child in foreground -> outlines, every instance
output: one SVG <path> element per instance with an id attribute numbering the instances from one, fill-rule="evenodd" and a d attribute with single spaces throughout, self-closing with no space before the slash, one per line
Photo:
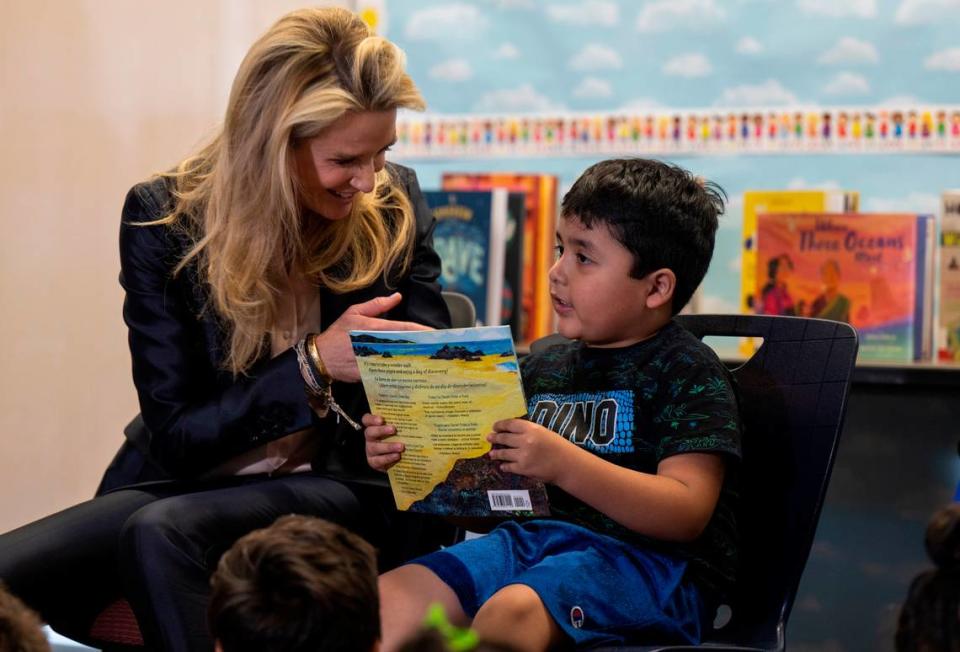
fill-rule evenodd
<path id="1" fill-rule="evenodd" d="M 211 633 L 216 640 L 216 652 L 375 652 L 380 638 L 375 551 L 366 541 L 337 524 L 313 517 L 291 515 L 282 517 L 266 528 L 256 530 L 242 537 L 223 555 L 211 580 L 212 589 L 208 615 Z"/>
<path id="2" fill-rule="evenodd" d="M 28 608 L 19 598 L 8 592 L 4 584 L 0 581 L 0 652 L 50 652 L 51 648 L 43 631 L 41 621 L 37 614 Z"/>
<path id="3" fill-rule="evenodd" d="M 937 568 L 919 573 L 911 582 L 907 597 L 901 609 L 895 639 L 896 652 L 960 652 L 960 503 L 955 502 L 937 511 L 929 521 L 925 536 L 925 545 L 928 555 Z"/>
<path id="4" fill-rule="evenodd" d="M 523 358 L 521 366 L 529 417 L 496 422 L 487 440 L 499 446 L 489 453 L 505 471 L 538 478 L 548 483 L 552 513 L 549 519 L 504 522 L 488 534 L 415 560 L 380 577 L 381 622 L 384 652 L 393 652 L 418 626 L 429 603 L 441 602 L 454 625 L 470 624 L 484 640 L 526 650 L 626 642 L 697 643 L 716 606 L 732 585 L 736 558 L 736 535 L 733 514 L 741 428 L 731 377 L 710 348 L 672 321 L 702 280 L 711 260 L 719 215 L 723 210 L 722 190 L 674 166 L 651 160 L 623 159 L 599 162 L 585 171 L 564 198 L 557 231 L 558 257 L 548 276 L 559 333 L 572 341 Z M 389 439 L 397 431 L 377 415 L 364 416 L 367 462 L 382 471 L 399 461 L 403 446 Z"/>

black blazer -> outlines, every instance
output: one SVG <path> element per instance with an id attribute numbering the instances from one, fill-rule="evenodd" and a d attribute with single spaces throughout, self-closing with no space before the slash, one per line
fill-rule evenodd
<path id="1" fill-rule="evenodd" d="M 205 310 L 206 290 L 198 280 L 196 265 L 191 264 L 176 276 L 171 273 L 190 243 L 182 232 L 168 226 L 136 226 L 165 216 L 172 206 L 170 183 L 161 177 L 133 186 L 124 203 L 120 232 L 121 284 L 126 292 L 123 313 L 129 332 L 133 376 L 142 413 L 125 428 L 126 441 L 108 469 L 97 493 L 144 481 L 193 478 L 246 450 L 315 424 L 320 426 L 322 448 L 313 462 L 313 469 L 333 475 L 382 482 L 384 477 L 368 468 L 363 451 L 363 436 L 332 414 L 320 421 L 308 406 L 295 352 L 291 349 L 270 360 L 267 354 L 239 379 L 221 368 L 225 345 L 224 332 L 213 310 Z M 433 220 L 412 170 L 388 163 L 388 169 L 412 201 L 416 215 L 416 241 L 411 269 L 390 288 L 383 278 L 367 288 L 343 294 L 321 292 L 321 317 L 323 330 L 336 320 L 349 306 L 399 290 L 404 300 L 386 318 L 412 321 L 438 328 L 449 327 L 450 319 L 437 283 L 441 261 L 432 246 Z M 368 408 L 361 384 L 334 383 L 333 392 L 338 403 L 357 420 Z"/>

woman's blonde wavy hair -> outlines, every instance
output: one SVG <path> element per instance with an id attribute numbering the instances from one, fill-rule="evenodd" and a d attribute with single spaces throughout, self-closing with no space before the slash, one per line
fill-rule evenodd
<path id="1" fill-rule="evenodd" d="M 411 203 L 386 169 L 377 173 L 373 192 L 359 195 L 347 220 L 301 220 L 300 191 L 295 173 L 294 147 L 299 140 L 312 138 L 349 111 L 383 111 L 401 107 L 422 110 L 426 104 L 405 69 L 404 55 L 394 44 L 376 35 L 354 14 L 342 8 L 302 9 L 282 17 L 248 51 L 233 82 L 223 127 L 209 144 L 164 175 L 173 181 L 175 202 L 171 212 L 153 224 L 169 224 L 184 230 L 194 243 L 174 271 L 178 273 L 194 259 L 209 291 L 208 307 L 215 309 L 230 337 L 223 366 L 238 375 L 247 370 L 266 349 L 266 334 L 279 320 L 279 298 L 292 271 L 299 270 L 328 291 L 341 293 L 368 286 L 382 275 L 401 274 L 409 267 L 415 231 L 415 219 Z"/>

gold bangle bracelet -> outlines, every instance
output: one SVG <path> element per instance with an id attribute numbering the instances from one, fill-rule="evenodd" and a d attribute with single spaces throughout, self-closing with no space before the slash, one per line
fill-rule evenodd
<path id="1" fill-rule="evenodd" d="M 306 348 L 310 358 L 313 363 L 320 381 L 329 386 L 333 382 L 333 378 L 327 369 L 319 353 L 316 343 L 316 339 L 319 335 L 315 333 L 310 333 L 305 339 Z"/>

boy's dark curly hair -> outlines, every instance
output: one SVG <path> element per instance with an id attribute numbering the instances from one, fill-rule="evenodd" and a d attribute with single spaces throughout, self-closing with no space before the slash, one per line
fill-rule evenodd
<path id="1" fill-rule="evenodd" d="M 672 304 L 672 314 L 678 313 L 687 303 L 706 274 L 712 256 L 719 215 L 724 212 L 725 193 L 717 184 L 700 179 L 682 168 L 659 161 L 639 158 L 626 158 L 601 161 L 588 168 L 577 180 L 562 200 L 561 218 L 575 218 L 591 229 L 596 224 L 606 224 L 615 238 L 633 254 L 634 262 L 631 277 L 640 278 L 657 269 L 670 268 L 677 278 Z"/>

